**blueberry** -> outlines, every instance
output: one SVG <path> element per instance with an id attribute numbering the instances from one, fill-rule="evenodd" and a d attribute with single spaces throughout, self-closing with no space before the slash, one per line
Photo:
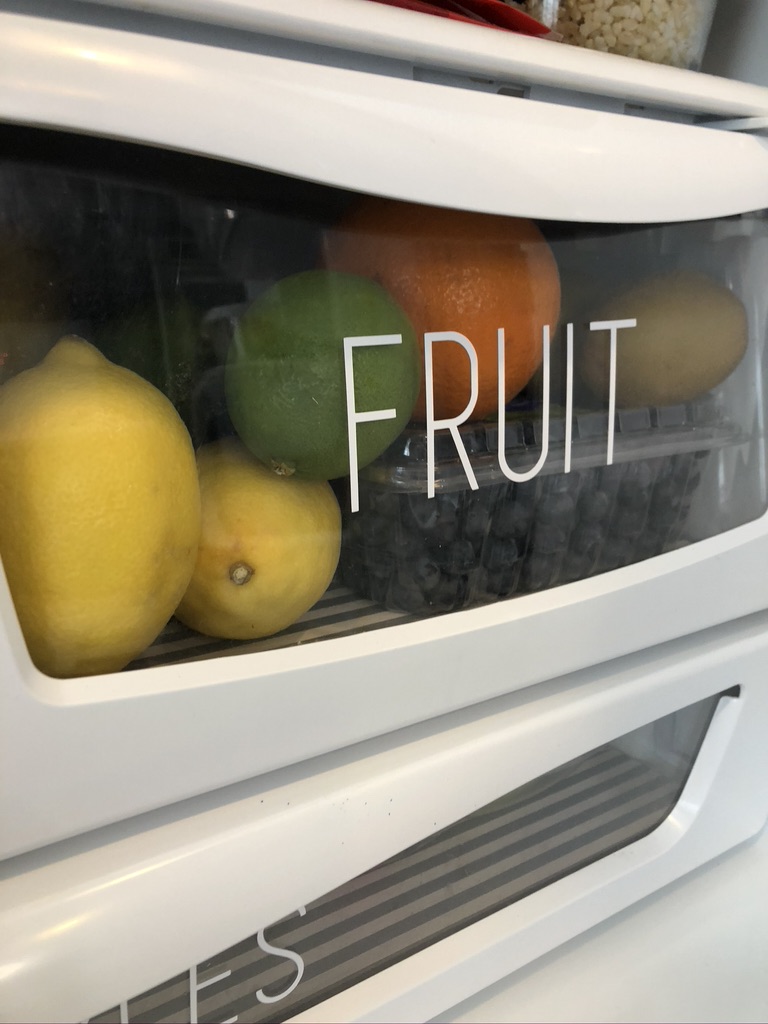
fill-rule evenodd
<path id="1" fill-rule="evenodd" d="M 482 554 L 482 563 L 488 570 L 493 571 L 508 569 L 515 565 L 520 556 L 518 547 L 514 540 L 491 539 L 484 547 Z"/>
<path id="2" fill-rule="evenodd" d="M 367 569 L 366 565 L 358 559 L 353 558 L 346 555 L 340 561 L 340 569 L 342 580 L 346 586 L 358 593 L 369 594 L 369 583 Z"/>
<path id="3" fill-rule="evenodd" d="M 602 548 L 599 561 L 599 571 L 606 571 L 632 563 L 635 559 L 634 545 L 621 537 L 607 537 Z"/>
<path id="4" fill-rule="evenodd" d="M 681 501 L 682 493 L 681 489 L 672 479 L 664 479 L 657 483 L 652 493 L 651 504 L 652 508 L 673 506 L 674 507 L 679 507 Z"/>
<path id="5" fill-rule="evenodd" d="M 392 550 L 384 550 L 386 551 L 372 553 L 368 552 L 366 559 L 366 565 L 369 576 L 373 578 L 389 580 L 395 568 L 395 556 Z"/>
<path id="6" fill-rule="evenodd" d="M 473 600 L 477 602 L 487 603 L 489 597 L 496 597 L 497 595 L 488 582 L 491 574 L 484 568 L 478 568 L 472 575 L 471 584 L 472 582 Z"/>
<path id="7" fill-rule="evenodd" d="M 653 530 L 646 529 L 643 533 L 637 540 L 635 546 L 635 561 L 641 561 L 659 554 L 664 550 L 664 539 L 663 535 Z"/>
<path id="8" fill-rule="evenodd" d="M 436 506 L 436 516 L 430 539 L 434 542 L 442 545 L 451 543 L 458 537 L 459 529 L 458 500 L 457 495 L 447 494 L 439 494 L 433 499 Z"/>
<path id="9" fill-rule="evenodd" d="M 495 536 L 500 537 L 514 536 L 515 517 L 514 508 L 515 510 L 514 499 L 510 496 L 506 502 L 501 500 L 497 502 L 493 510 L 490 526 L 491 533 Z"/>
<path id="10" fill-rule="evenodd" d="M 551 555 L 556 554 L 564 550 L 566 546 L 569 532 L 566 528 L 545 523 L 537 522 L 534 527 L 531 542 L 533 551 L 541 555 Z"/>
<path id="11" fill-rule="evenodd" d="M 403 499 L 402 510 L 403 521 L 406 526 L 414 529 L 424 536 L 434 530 L 437 524 L 438 516 L 438 506 L 434 499 L 428 499 L 424 493 L 410 493 Z"/>
<path id="12" fill-rule="evenodd" d="M 569 477 L 578 484 L 578 493 L 583 494 L 596 491 L 599 487 L 600 473 L 600 467 L 590 467 L 571 472 L 565 478 Z"/>
<path id="13" fill-rule="evenodd" d="M 618 504 L 628 509 L 634 509 L 643 512 L 647 509 L 650 497 L 650 494 L 648 490 L 640 486 L 634 481 L 622 483 L 619 488 L 618 499 Z"/>
<path id="14" fill-rule="evenodd" d="M 430 606 L 437 611 L 450 611 L 458 609 L 465 604 L 466 582 L 462 576 L 442 576 L 438 586 L 431 595 Z"/>
<path id="15" fill-rule="evenodd" d="M 421 591 L 426 594 L 434 590 L 440 582 L 440 570 L 436 563 L 428 555 L 423 555 L 414 562 L 412 572 L 414 581 Z"/>
<path id="16" fill-rule="evenodd" d="M 624 475 L 624 464 L 618 463 L 601 467 L 599 478 L 599 487 L 610 495 L 615 495 L 619 485 Z"/>
<path id="17" fill-rule="evenodd" d="M 571 582 L 588 577 L 593 572 L 594 560 L 587 555 L 577 553 L 572 551 L 567 554 L 563 561 L 561 569 L 561 579 L 565 582 Z"/>
<path id="18" fill-rule="evenodd" d="M 488 512 L 483 498 L 472 500 L 466 509 L 464 515 L 462 531 L 463 536 L 468 540 L 475 543 L 482 541 L 488 527 Z"/>
<path id="19" fill-rule="evenodd" d="M 633 539 L 639 536 L 643 531 L 646 521 L 646 512 L 644 507 L 620 507 L 617 512 L 612 524 L 612 530 L 621 536 L 626 539 Z"/>
<path id="20" fill-rule="evenodd" d="M 458 519 L 454 516 L 453 518 L 445 517 L 440 520 L 433 531 L 430 539 L 439 546 L 445 546 L 454 543 L 458 536 Z"/>
<path id="21" fill-rule="evenodd" d="M 574 520 L 575 504 L 574 498 L 569 493 L 555 491 L 542 497 L 537 506 L 536 513 L 538 524 L 545 524 L 569 529 Z"/>
<path id="22" fill-rule="evenodd" d="M 517 567 L 506 569 L 488 570 L 485 577 L 485 585 L 488 592 L 502 598 L 507 597 L 516 592 L 519 587 L 520 574 Z"/>
<path id="23" fill-rule="evenodd" d="M 400 565 L 414 566 L 417 562 L 427 554 L 428 549 L 422 537 L 402 532 L 400 532 L 392 539 L 396 541 L 393 551 L 393 556 Z"/>
<path id="24" fill-rule="evenodd" d="M 477 559 L 474 547 L 469 541 L 463 540 L 458 540 L 450 547 L 448 566 L 450 572 L 459 574 L 469 572 L 477 565 Z"/>
<path id="25" fill-rule="evenodd" d="M 494 535 L 501 538 L 512 538 L 523 542 L 530 532 L 534 516 L 534 510 L 531 505 L 518 502 L 515 497 L 511 497 L 504 505 L 497 506 L 490 529 Z"/>
<path id="26" fill-rule="evenodd" d="M 627 463 L 624 468 L 624 473 L 619 488 L 619 500 L 627 503 L 634 504 L 636 494 L 643 494 L 649 491 L 654 481 L 655 471 L 652 462 L 647 460 L 641 460 L 635 462 Z"/>
<path id="27" fill-rule="evenodd" d="M 442 492 L 438 492 L 433 499 L 438 507 L 439 513 L 441 515 L 451 512 L 455 514 L 459 511 L 463 498 L 463 492 L 457 491 L 446 491 Z"/>
<path id="28" fill-rule="evenodd" d="M 386 606 L 388 604 L 389 584 L 389 575 L 381 576 L 370 574 L 368 581 L 368 592 L 371 600 L 376 603 Z"/>
<path id="29" fill-rule="evenodd" d="M 595 471 L 589 469 L 580 471 L 572 471 L 568 473 L 557 474 L 547 478 L 549 485 L 549 491 L 552 493 L 569 494 L 575 501 L 586 484 L 587 486 Z"/>
<path id="30" fill-rule="evenodd" d="M 581 520 L 586 522 L 597 523 L 604 521 L 608 516 L 612 508 L 612 498 L 604 490 L 586 490 L 580 497 L 578 505 L 578 513 Z"/>
<path id="31" fill-rule="evenodd" d="M 363 518 L 361 525 L 361 535 L 363 542 L 366 546 L 375 548 L 388 546 L 391 542 L 392 534 L 392 521 L 375 513 L 371 513 Z"/>
<path id="32" fill-rule="evenodd" d="M 533 480 L 514 484 L 514 490 L 515 500 L 519 506 L 532 508 L 535 504 L 539 495 L 540 485 L 540 478 L 534 478 Z"/>
<path id="33" fill-rule="evenodd" d="M 650 509 L 649 517 L 654 528 L 660 531 L 667 531 L 679 520 L 681 508 L 681 500 L 679 494 L 670 494 L 668 489 L 662 490 L 657 488 Z"/>
<path id="34" fill-rule="evenodd" d="M 474 547 L 469 541 L 458 540 L 448 544 L 429 545 L 429 555 L 442 572 L 453 576 L 471 571 L 477 564 L 478 560 Z"/>
<path id="35" fill-rule="evenodd" d="M 654 516 L 652 521 L 655 529 L 661 533 L 668 534 L 678 524 L 679 518 L 679 512 L 673 509 L 669 509 L 664 513 L 658 513 Z"/>
<path id="36" fill-rule="evenodd" d="M 409 612 L 419 612 L 424 610 L 425 602 L 423 593 L 413 581 L 406 576 L 399 574 L 392 584 L 389 591 L 387 603 L 393 605 L 397 608 Z"/>
<path id="37" fill-rule="evenodd" d="M 596 524 L 585 523 L 578 526 L 574 531 L 570 540 L 570 549 L 577 554 L 584 556 L 592 560 L 596 558 L 602 546 L 604 539 L 604 530 Z"/>
<path id="38" fill-rule="evenodd" d="M 527 561 L 523 569 L 523 577 L 526 588 L 531 591 L 537 591 L 546 589 L 552 585 L 555 578 L 559 559 L 552 555 L 534 554 Z"/>
<path id="39" fill-rule="evenodd" d="M 370 488 L 365 495 L 361 495 L 361 509 L 365 507 L 374 513 L 384 518 L 399 519 L 400 515 L 400 500 L 398 494 L 389 490 Z"/>
<path id="40" fill-rule="evenodd" d="M 361 544 L 363 539 L 362 525 L 364 521 L 364 517 L 359 514 L 345 514 L 342 518 L 342 525 L 343 537 L 345 545 L 355 546 Z"/>

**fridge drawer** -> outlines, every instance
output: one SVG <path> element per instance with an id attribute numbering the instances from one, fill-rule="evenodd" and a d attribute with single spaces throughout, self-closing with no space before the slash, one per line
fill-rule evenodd
<path id="1" fill-rule="evenodd" d="M 16 967 L 3 984 L 7 1019 L 170 1019 L 199 1016 L 287 1019 L 298 1012 L 313 1020 L 428 1019 L 760 830 L 768 812 L 763 791 L 753 783 L 764 774 L 766 702 L 764 698 L 765 615 L 500 699 L 290 770 L 5 862 L 2 871 L 2 958 Z"/>
<path id="2" fill-rule="evenodd" d="M 153 13 L 83 6 L 65 22 L 50 21 L 41 7 L 0 16 L 7 59 L 0 68 L 0 268 L 0 557 L 0 757 L 0 856 L 9 857 L 357 744 L 758 612 L 767 606 L 765 368 L 768 165 L 761 139 L 711 126 L 712 118 L 755 117 L 766 94 L 679 73 L 656 92 L 646 71 L 612 75 L 582 53 L 566 56 L 579 71 L 579 103 L 545 90 L 525 40 L 501 54 L 488 33 L 486 56 L 497 72 L 480 89 L 446 39 L 397 63 L 385 12 L 370 13 L 384 34 L 369 55 L 267 30 L 268 4 L 251 5 L 245 36 L 223 23 L 215 35 L 155 4 Z M 676 154 L 674 175 L 653 176 L 658 148 Z"/>

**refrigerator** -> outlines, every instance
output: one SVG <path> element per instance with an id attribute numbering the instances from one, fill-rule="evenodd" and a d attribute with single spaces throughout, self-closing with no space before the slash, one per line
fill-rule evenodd
<path id="1" fill-rule="evenodd" d="M 0 596 L 0 1019 L 10 1021 L 763 1020 L 768 1004 L 766 908 L 768 533 L 766 338 L 768 331 L 768 78 L 763 71 L 765 5 L 720 3 L 701 66 L 681 68 L 568 45 L 546 25 L 519 20 L 517 32 L 362 0 L 106 0 L 0 3 Z"/>

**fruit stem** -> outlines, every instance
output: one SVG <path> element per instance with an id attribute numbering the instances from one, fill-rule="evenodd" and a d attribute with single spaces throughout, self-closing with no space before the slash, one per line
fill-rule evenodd
<path id="1" fill-rule="evenodd" d="M 232 565 L 229 570 L 229 578 L 236 586 L 241 586 L 247 583 L 252 577 L 254 572 L 253 568 L 243 562 L 237 562 Z"/>
<path id="2" fill-rule="evenodd" d="M 277 475 L 289 477 L 295 473 L 295 467 L 289 463 L 285 463 L 271 458 L 270 463 L 272 469 Z"/>

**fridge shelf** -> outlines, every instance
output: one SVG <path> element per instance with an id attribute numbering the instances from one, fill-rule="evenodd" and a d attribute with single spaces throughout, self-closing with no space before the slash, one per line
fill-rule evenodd
<path id="1" fill-rule="evenodd" d="M 125 671 L 151 667 L 155 665 L 205 660 L 231 654 L 242 654 L 279 649 L 378 629 L 395 624 L 414 620 L 417 616 L 383 608 L 364 598 L 360 597 L 340 583 L 333 583 L 318 603 L 290 627 L 273 636 L 251 642 L 234 640 L 226 640 L 205 636 L 185 626 L 176 619 L 172 619 L 153 644 L 127 667 Z"/>

